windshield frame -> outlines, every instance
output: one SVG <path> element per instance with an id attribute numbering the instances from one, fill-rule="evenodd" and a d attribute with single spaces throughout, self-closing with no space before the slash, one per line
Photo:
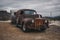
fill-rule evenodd
<path id="1" fill-rule="evenodd" d="M 37 12 L 32 10 L 25 10 L 24 11 L 24 14 L 33 15 L 35 14 L 33 13 L 37 14 Z M 25 11 L 27 12 L 26 14 Z M 28 12 L 30 11 L 31 13 Z"/>

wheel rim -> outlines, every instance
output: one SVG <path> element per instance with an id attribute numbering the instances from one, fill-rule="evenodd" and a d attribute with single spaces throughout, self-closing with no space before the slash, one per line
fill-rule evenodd
<path id="1" fill-rule="evenodd" d="M 23 25 L 23 31 L 26 31 L 25 25 Z"/>

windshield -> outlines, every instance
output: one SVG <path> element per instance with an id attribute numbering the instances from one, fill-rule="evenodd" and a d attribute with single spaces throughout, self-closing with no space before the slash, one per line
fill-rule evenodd
<path id="1" fill-rule="evenodd" d="M 35 11 L 30 11 L 28 10 L 23 12 L 26 14 L 32 14 L 30 15 L 36 14 Z"/>

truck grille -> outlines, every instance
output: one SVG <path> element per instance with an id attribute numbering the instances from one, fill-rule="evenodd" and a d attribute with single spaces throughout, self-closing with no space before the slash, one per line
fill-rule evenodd
<path id="1" fill-rule="evenodd" d="M 35 19 L 35 26 L 38 26 L 43 25 L 44 21 L 45 20 L 39 19 Z"/>

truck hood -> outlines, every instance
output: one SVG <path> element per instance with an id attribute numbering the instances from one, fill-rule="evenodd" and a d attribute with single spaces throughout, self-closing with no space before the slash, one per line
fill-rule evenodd
<path id="1" fill-rule="evenodd" d="M 24 21 L 30 21 L 34 19 L 32 18 L 24 18 L 23 22 Z"/>
<path id="2" fill-rule="evenodd" d="M 29 21 L 37 19 L 36 20 L 38 19 L 43 20 L 45 19 L 42 18 L 33 18 L 35 19 L 31 18 L 24 18 L 23 22 L 24 21 Z"/>

